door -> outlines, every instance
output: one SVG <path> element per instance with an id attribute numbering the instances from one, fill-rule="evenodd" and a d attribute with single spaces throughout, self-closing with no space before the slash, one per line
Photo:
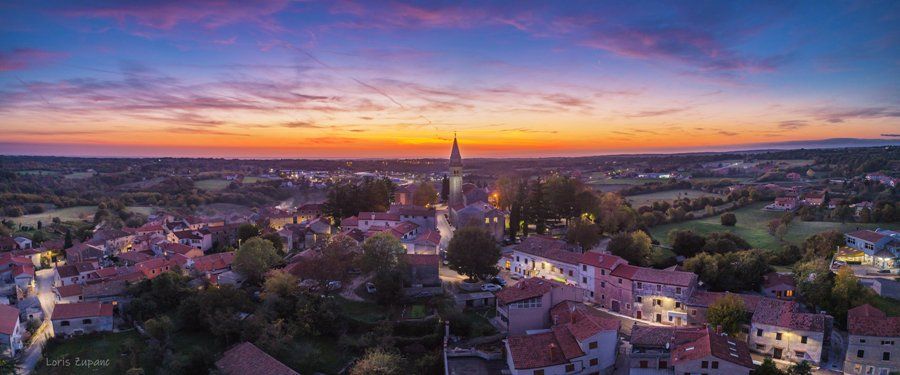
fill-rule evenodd
<path id="1" fill-rule="evenodd" d="M 636 319 L 642 319 L 642 312 L 641 310 L 637 310 L 636 313 Z"/>
<path id="2" fill-rule="evenodd" d="M 656 314 L 655 318 L 655 322 L 661 322 L 661 316 L 662 318 L 661 314 Z"/>
<path id="3" fill-rule="evenodd" d="M 675 320 L 675 325 L 677 326 L 679 326 L 683 325 L 681 317 L 676 317 Z"/>
<path id="4" fill-rule="evenodd" d="M 780 348 L 774 348 L 773 358 L 777 359 L 781 359 L 782 357 L 782 349 Z"/>
<path id="5" fill-rule="evenodd" d="M 611 310 L 614 312 L 619 312 L 619 302 L 614 300 L 614 301 L 611 302 Z"/>

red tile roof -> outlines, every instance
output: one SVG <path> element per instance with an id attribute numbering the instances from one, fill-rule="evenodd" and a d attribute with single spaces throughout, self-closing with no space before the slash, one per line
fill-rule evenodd
<path id="1" fill-rule="evenodd" d="M 14 307 L 0 304 L 0 333 L 7 335 L 12 335 L 16 327 L 16 325 L 19 321 L 19 310 Z"/>
<path id="2" fill-rule="evenodd" d="M 722 335 L 715 334 L 711 329 L 704 329 L 700 337 L 678 345 L 671 351 L 671 360 L 672 364 L 678 364 L 697 360 L 712 356 L 724 361 L 730 362 L 735 364 L 752 370 L 754 368 L 747 344 L 739 340 Z M 676 341 L 678 341 L 679 332 L 675 332 Z"/>
<path id="3" fill-rule="evenodd" d="M 783 301 L 771 298 L 767 298 L 760 301 L 752 316 L 752 323 L 757 323 L 799 330 L 815 332 L 825 332 L 827 328 L 832 322 L 833 318 L 829 315 L 821 314 L 803 313 L 797 312 L 796 304 L 791 301 Z"/>
<path id="4" fill-rule="evenodd" d="M 83 287 L 78 284 L 71 284 L 73 285 L 60 286 L 55 288 L 58 295 L 63 298 L 82 295 L 83 291 Z"/>
<path id="5" fill-rule="evenodd" d="M 766 289 L 774 287 L 781 285 L 787 285 L 785 286 L 795 287 L 796 285 L 794 278 L 791 274 L 784 274 L 773 272 L 764 276 L 763 283 L 763 288 Z"/>
<path id="6" fill-rule="evenodd" d="M 848 332 L 853 335 L 873 336 L 884 337 L 900 337 L 900 317 L 889 317 L 882 311 L 868 304 L 867 304 L 848 310 Z"/>
<path id="7" fill-rule="evenodd" d="M 605 254 L 593 252 L 587 252 L 583 254 L 580 262 L 594 267 L 610 270 L 614 269 L 617 264 L 626 262 L 623 259 L 617 256 L 609 254 Z"/>
<path id="8" fill-rule="evenodd" d="M 640 267 L 633 266 L 626 264 L 621 264 L 614 269 L 610 274 L 611 276 L 618 277 L 625 279 L 631 280 L 638 271 Z"/>
<path id="9" fill-rule="evenodd" d="M 426 244 L 435 246 L 439 245 L 441 240 L 441 236 L 438 231 L 431 230 L 427 230 L 420 234 L 415 238 L 414 243 L 421 244 Z"/>
<path id="10" fill-rule="evenodd" d="M 193 268 L 199 272 L 209 272 L 226 269 L 231 266 L 234 258 L 234 252 L 226 252 L 222 253 L 212 254 L 196 258 L 192 261 L 194 262 Z"/>
<path id="11" fill-rule="evenodd" d="M 577 352 L 571 346 L 571 342 L 568 341 L 564 344 L 560 343 L 558 338 L 565 335 L 561 332 L 552 331 L 538 334 L 515 336 L 510 336 L 507 341 L 509 351 L 513 364 L 516 369 L 529 369 L 540 368 L 568 363 L 572 359 L 585 354 L 578 348 Z M 560 347 L 566 344 L 566 351 Z M 569 336 L 573 341 L 575 340 Z"/>
<path id="12" fill-rule="evenodd" d="M 510 287 L 504 288 L 495 294 L 498 302 L 505 305 L 514 302 L 540 296 L 550 292 L 553 287 L 565 287 L 565 285 L 556 281 L 538 278 L 527 278 L 519 281 Z"/>
<path id="13" fill-rule="evenodd" d="M 565 301 L 553 307 L 550 311 L 551 320 L 554 325 L 560 325 L 567 326 L 573 336 L 579 341 L 583 341 L 603 331 L 617 331 L 620 327 L 620 320 L 618 319 L 601 316 L 598 310 L 587 306 L 582 303 L 571 301 Z"/>
<path id="14" fill-rule="evenodd" d="M 92 317 L 107 316 L 113 316 L 113 304 L 105 304 L 98 302 L 78 302 L 80 303 L 57 304 L 52 315 L 51 320 L 55 320 Z"/>
<path id="15" fill-rule="evenodd" d="M 243 342 L 224 352 L 222 358 L 216 361 L 216 367 L 225 375 L 263 374 L 272 375 L 299 375 L 299 373 L 291 369 L 249 342 Z"/>
<path id="16" fill-rule="evenodd" d="M 412 266 L 433 266 L 438 267 L 440 260 L 440 256 L 433 254 L 401 254 L 402 258 L 406 261 L 406 263 Z"/>
<path id="17" fill-rule="evenodd" d="M 644 267 L 638 267 L 631 279 L 635 281 L 647 282 L 660 284 L 671 285 L 686 287 L 693 285 L 697 279 L 697 275 L 691 272 L 668 270 L 661 270 Z"/>
<path id="18" fill-rule="evenodd" d="M 519 244 L 515 245 L 515 250 L 525 253 L 570 264 L 576 265 L 581 261 L 582 255 L 581 253 L 572 252 L 567 250 L 568 246 L 565 241 L 559 240 L 548 236 L 534 235 L 528 237 Z"/>

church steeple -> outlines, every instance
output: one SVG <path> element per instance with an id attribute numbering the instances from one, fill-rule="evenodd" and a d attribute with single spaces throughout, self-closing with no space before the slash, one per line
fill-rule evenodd
<path id="1" fill-rule="evenodd" d="M 462 186 L 463 164 L 456 137 L 455 134 L 449 162 L 449 169 L 450 173 L 449 182 L 450 187 L 449 198 L 449 206 L 454 207 L 465 204 L 465 199 L 462 193 Z"/>

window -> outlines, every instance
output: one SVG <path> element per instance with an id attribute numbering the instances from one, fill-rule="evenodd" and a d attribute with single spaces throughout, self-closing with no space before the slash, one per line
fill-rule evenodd
<path id="1" fill-rule="evenodd" d="M 659 285 L 656 285 L 656 289 L 658 292 L 661 291 L 661 285 L 657 284 Z"/>
<path id="2" fill-rule="evenodd" d="M 860 339 L 859 342 L 862 343 L 866 343 L 866 339 Z"/>
<path id="3" fill-rule="evenodd" d="M 697 314 L 697 310 L 695 309 L 691 309 L 691 314 L 692 316 L 696 316 Z"/>
<path id="4" fill-rule="evenodd" d="M 681 307 L 681 302 L 677 302 L 676 301 L 675 306 L 676 309 L 680 309 Z"/>
<path id="5" fill-rule="evenodd" d="M 540 370 L 535 370 L 533 374 L 536 375 L 544 375 L 545 373 L 543 369 L 538 369 Z"/>
<path id="6" fill-rule="evenodd" d="M 682 288 L 680 287 L 676 287 L 676 294 L 680 294 L 678 295 L 682 294 Z"/>
<path id="7" fill-rule="evenodd" d="M 582 282 L 586 284 L 587 283 L 587 279 L 586 277 L 582 277 Z"/>
<path id="8" fill-rule="evenodd" d="M 587 271 L 587 266 L 583 264 L 582 266 L 582 270 L 585 271 Z"/>
<path id="9" fill-rule="evenodd" d="M 655 299 L 654 301 L 654 305 L 657 306 L 661 306 L 662 304 L 660 299 Z"/>
<path id="10" fill-rule="evenodd" d="M 808 337 L 806 336 L 802 336 L 801 339 L 801 343 L 806 344 L 808 340 Z"/>
<path id="11" fill-rule="evenodd" d="M 565 367 L 565 371 L 568 372 L 574 372 L 575 370 L 575 365 L 573 364 L 567 364 Z"/>
<path id="12" fill-rule="evenodd" d="M 882 360 L 885 361 L 890 361 L 890 352 L 885 351 L 883 354 Z"/>
<path id="13" fill-rule="evenodd" d="M 569 269 L 568 274 L 571 278 L 573 276 L 573 272 L 574 271 L 570 270 Z"/>
<path id="14" fill-rule="evenodd" d="M 667 361 L 663 360 L 660 360 L 658 366 L 659 369 L 665 369 L 669 366 L 667 366 Z"/>
<path id="15" fill-rule="evenodd" d="M 648 361 L 644 360 L 641 360 L 639 364 L 639 367 L 642 368 L 648 368 Z"/>
<path id="16" fill-rule="evenodd" d="M 541 297 L 536 297 L 518 301 L 514 302 L 510 304 L 513 308 L 534 308 L 541 307 L 542 305 Z"/>
<path id="17" fill-rule="evenodd" d="M 591 360 L 590 358 L 589 364 L 590 366 L 594 366 L 598 365 L 599 362 L 597 358 L 592 358 Z"/>
<path id="18" fill-rule="evenodd" d="M 519 262 L 520 262 L 520 257 L 518 256 L 516 256 L 516 261 Z"/>
<path id="19" fill-rule="evenodd" d="M 638 289 L 642 289 L 643 287 L 643 286 L 642 282 L 637 282 L 636 287 Z"/>
<path id="20" fill-rule="evenodd" d="M 589 343 L 589 349 L 596 349 L 598 346 L 598 342 L 594 341 Z"/>
<path id="21" fill-rule="evenodd" d="M 701 364 L 701 368 L 705 369 L 708 368 L 709 368 L 709 362 L 707 361 L 702 361 Z"/>
<path id="22" fill-rule="evenodd" d="M 719 362 L 717 361 L 712 361 L 711 366 L 712 364 L 712 369 L 718 369 L 719 367 Z"/>
<path id="23" fill-rule="evenodd" d="M 803 358 L 806 356 L 806 352 L 802 351 L 795 351 L 795 357 L 798 358 L 802 359 Z"/>
<path id="24" fill-rule="evenodd" d="M 894 345 L 894 341 L 892 340 L 883 340 L 882 342 L 881 340 L 881 345 Z"/>
<path id="25" fill-rule="evenodd" d="M 776 340 L 782 340 L 782 334 L 781 332 L 777 332 L 776 335 Z"/>
<path id="26" fill-rule="evenodd" d="M 637 296 L 636 302 L 641 303 L 642 303 L 642 296 Z"/>
<path id="27" fill-rule="evenodd" d="M 70 322 L 65 320 L 60 323 L 61 326 L 70 326 Z"/>
<path id="28" fill-rule="evenodd" d="M 618 284 L 622 284 L 622 279 L 620 278 L 618 278 Z"/>
<path id="29" fill-rule="evenodd" d="M 864 358 L 864 350 L 858 350 L 857 353 L 857 358 Z"/>
<path id="30" fill-rule="evenodd" d="M 601 282 L 601 288 L 605 288 L 605 282 Z"/>
<path id="31" fill-rule="evenodd" d="M 629 303 L 630 304 L 626 304 L 626 310 L 630 310 L 631 308 L 631 304 Z"/>
<path id="32" fill-rule="evenodd" d="M 761 344 L 756 344 L 755 346 L 757 350 L 763 350 L 765 349 L 765 345 Z"/>
<path id="33" fill-rule="evenodd" d="M 82 322 L 82 324 L 91 324 L 92 322 L 92 320 L 90 319 L 83 319 Z"/>
<path id="34" fill-rule="evenodd" d="M 601 269 L 601 275 L 606 275 L 605 270 L 603 269 Z"/>
<path id="35" fill-rule="evenodd" d="M 524 262 L 526 265 L 529 263 L 529 260 L 526 258 Z"/>

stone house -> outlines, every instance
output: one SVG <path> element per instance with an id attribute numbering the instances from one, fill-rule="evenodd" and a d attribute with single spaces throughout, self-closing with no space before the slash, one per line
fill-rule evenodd
<path id="1" fill-rule="evenodd" d="M 852 309 L 848 313 L 848 345 L 843 370 L 845 374 L 885 375 L 900 372 L 900 329 L 900 317 L 888 317 L 885 313 L 870 305 L 866 304 Z"/>

